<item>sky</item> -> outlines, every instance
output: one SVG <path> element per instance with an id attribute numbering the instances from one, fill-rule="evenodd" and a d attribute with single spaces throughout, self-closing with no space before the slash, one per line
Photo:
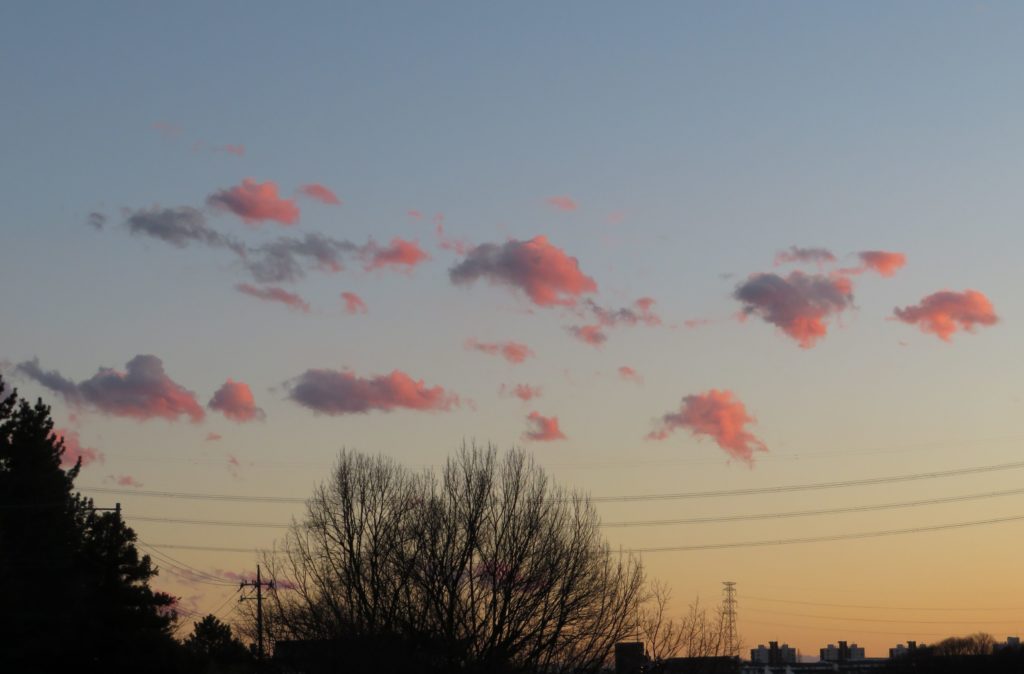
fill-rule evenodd
<path id="1" fill-rule="evenodd" d="M 986 630 L 1000 638 L 1021 632 L 1020 521 L 826 542 L 693 550 L 660 549 L 916 529 L 1024 516 L 1019 487 L 1021 442 L 1022 228 L 1024 6 L 1009 2 L 562 3 L 43 3 L 0 6 L 0 177 L 4 198 L 0 252 L 0 366 L 21 394 L 51 402 L 57 427 L 84 461 L 78 485 L 104 506 L 118 500 L 141 541 L 164 551 L 157 587 L 177 594 L 188 611 L 230 613 L 232 587 L 189 581 L 165 558 L 223 579 L 253 573 L 254 554 L 173 547 L 268 548 L 283 529 L 152 521 L 178 519 L 288 523 L 302 504 L 195 500 L 144 495 L 148 491 L 304 498 L 325 478 L 341 447 L 393 457 L 409 467 L 437 466 L 465 441 L 524 448 L 561 483 L 598 497 L 753 489 L 995 467 L 999 470 L 860 486 L 682 499 L 599 502 L 605 523 L 772 514 L 946 499 L 938 504 L 758 520 L 606 527 L 611 546 L 640 553 L 649 574 L 673 585 L 675 610 L 720 602 L 722 580 L 738 582 L 739 630 L 747 647 L 778 639 L 809 653 L 843 638 L 881 656 L 895 643 Z"/>

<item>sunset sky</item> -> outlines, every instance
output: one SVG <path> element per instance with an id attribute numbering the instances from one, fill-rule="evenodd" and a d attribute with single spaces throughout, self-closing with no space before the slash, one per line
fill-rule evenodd
<path id="1" fill-rule="evenodd" d="M 879 532 L 1024 517 L 1022 417 L 1024 98 L 1024 5 L 1006 2 L 585 3 L 165 3 L 5 3 L 0 10 L 0 185 L 4 186 L 0 368 L 23 395 L 52 402 L 55 422 L 84 465 L 77 484 L 105 507 L 119 501 L 140 539 L 188 566 L 228 580 L 255 571 L 255 554 L 170 547 L 269 548 L 284 529 L 150 521 L 158 518 L 287 523 L 302 504 L 196 500 L 131 494 L 140 491 L 304 498 L 326 476 L 341 447 L 390 456 L 411 467 L 437 466 L 465 441 L 524 447 L 562 483 L 599 497 L 738 490 L 997 467 L 993 470 L 865 486 L 681 499 L 599 502 L 606 523 L 781 513 L 946 499 L 932 505 L 732 522 L 608 526 L 614 548 L 640 550 L 649 574 L 672 583 L 679 613 L 691 601 L 718 604 L 723 579 L 738 582 L 739 630 L 746 646 L 783 640 L 809 654 L 843 638 L 881 656 L 895 643 L 986 630 L 1000 639 L 1024 632 L 1024 578 L 1019 569 L 1024 520 L 853 540 L 688 551 L 652 549 Z M 191 581 L 159 561 L 158 587 L 181 597 L 183 608 L 204 612 L 223 607 L 233 588 Z"/>

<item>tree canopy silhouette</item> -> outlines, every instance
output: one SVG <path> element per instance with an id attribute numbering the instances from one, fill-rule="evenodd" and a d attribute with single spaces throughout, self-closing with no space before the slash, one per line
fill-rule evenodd
<path id="1" fill-rule="evenodd" d="M 174 599 L 168 594 L 153 591 L 147 583 L 157 574 L 148 556 L 140 557 L 135 547 L 136 536 L 116 512 L 96 512 L 92 500 L 73 492 L 73 483 L 80 470 L 80 461 L 67 470 L 61 469 L 64 441 L 54 434 L 49 407 L 40 400 L 33 405 L 6 387 L 0 376 L 0 603 L 0 661 L 12 671 L 58 671 L 64 668 L 102 669 L 107 672 L 168 671 L 175 667 L 176 644 L 171 635 Z"/>
<path id="2" fill-rule="evenodd" d="M 389 459 L 342 451 L 332 477 L 308 499 L 305 520 L 294 524 L 278 552 L 265 560 L 278 585 L 266 608 L 268 628 L 281 653 L 340 659 L 356 672 L 363 657 L 378 671 L 491 672 L 535 672 L 596 671 L 607 661 L 615 643 L 632 632 L 645 578 L 638 560 L 610 550 L 600 534 L 597 512 L 586 496 L 557 487 L 522 451 L 512 450 L 500 458 L 495 448 L 465 447 L 446 463 L 440 474 L 411 472 Z"/>

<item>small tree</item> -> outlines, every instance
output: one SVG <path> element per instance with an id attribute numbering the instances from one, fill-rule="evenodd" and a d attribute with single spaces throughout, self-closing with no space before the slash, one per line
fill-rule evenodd
<path id="1" fill-rule="evenodd" d="M 415 662 L 419 671 L 470 672 L 525 672 L 596 671 L 605 663 L 616 642 L 628 636 L 634 626 L 634 610 L 643 585 L 643 572 L 634 557 L 613 553 L 601 537 L 597 513 L 586 496 L 559 488 L 521 451 L 512 451 L 499 459 L 496 449 L 464 448 L 448 461 L 440 475 L 413 473 L 388 460 L 342 451 L 332 479 L 319 488 L 307 503 L 306 521 L 294 523 L 278 554 L 268 556 L 266 562 L 280 589 L 271 595 L 266 612 L 269 634 L 276 640 L 312 639 L 355 646 L 345 649 L 347 664 L 355 667 L 358 652 L 372 653 L 377 671 L 400 670 Z"/>
<path id="2" fill-rule="evenodd" d="M 248 648 L 240 641 L 234 637 L 230 626 L 213 615 L 209 614 L 193 624 L 193 632 L 184 640 L 183 645 L 193 661 L 192 671 L 218 672 L 247 670 L 246 665 L 252 662 L 252 657 Z"/>

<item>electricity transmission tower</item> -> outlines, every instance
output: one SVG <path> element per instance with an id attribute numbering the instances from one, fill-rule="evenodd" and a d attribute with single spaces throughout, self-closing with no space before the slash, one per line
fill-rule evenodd
<path id="1" fill-rule="evenodd" d="M 723 619 L 724 655 L 731 657 L 739 657 L 739 644 L 736 623 L 736 609 L 737 605 L 736 594 L 736 583 L 732 581 L 723 581 L 723 598 L 722 613 Z"/>

